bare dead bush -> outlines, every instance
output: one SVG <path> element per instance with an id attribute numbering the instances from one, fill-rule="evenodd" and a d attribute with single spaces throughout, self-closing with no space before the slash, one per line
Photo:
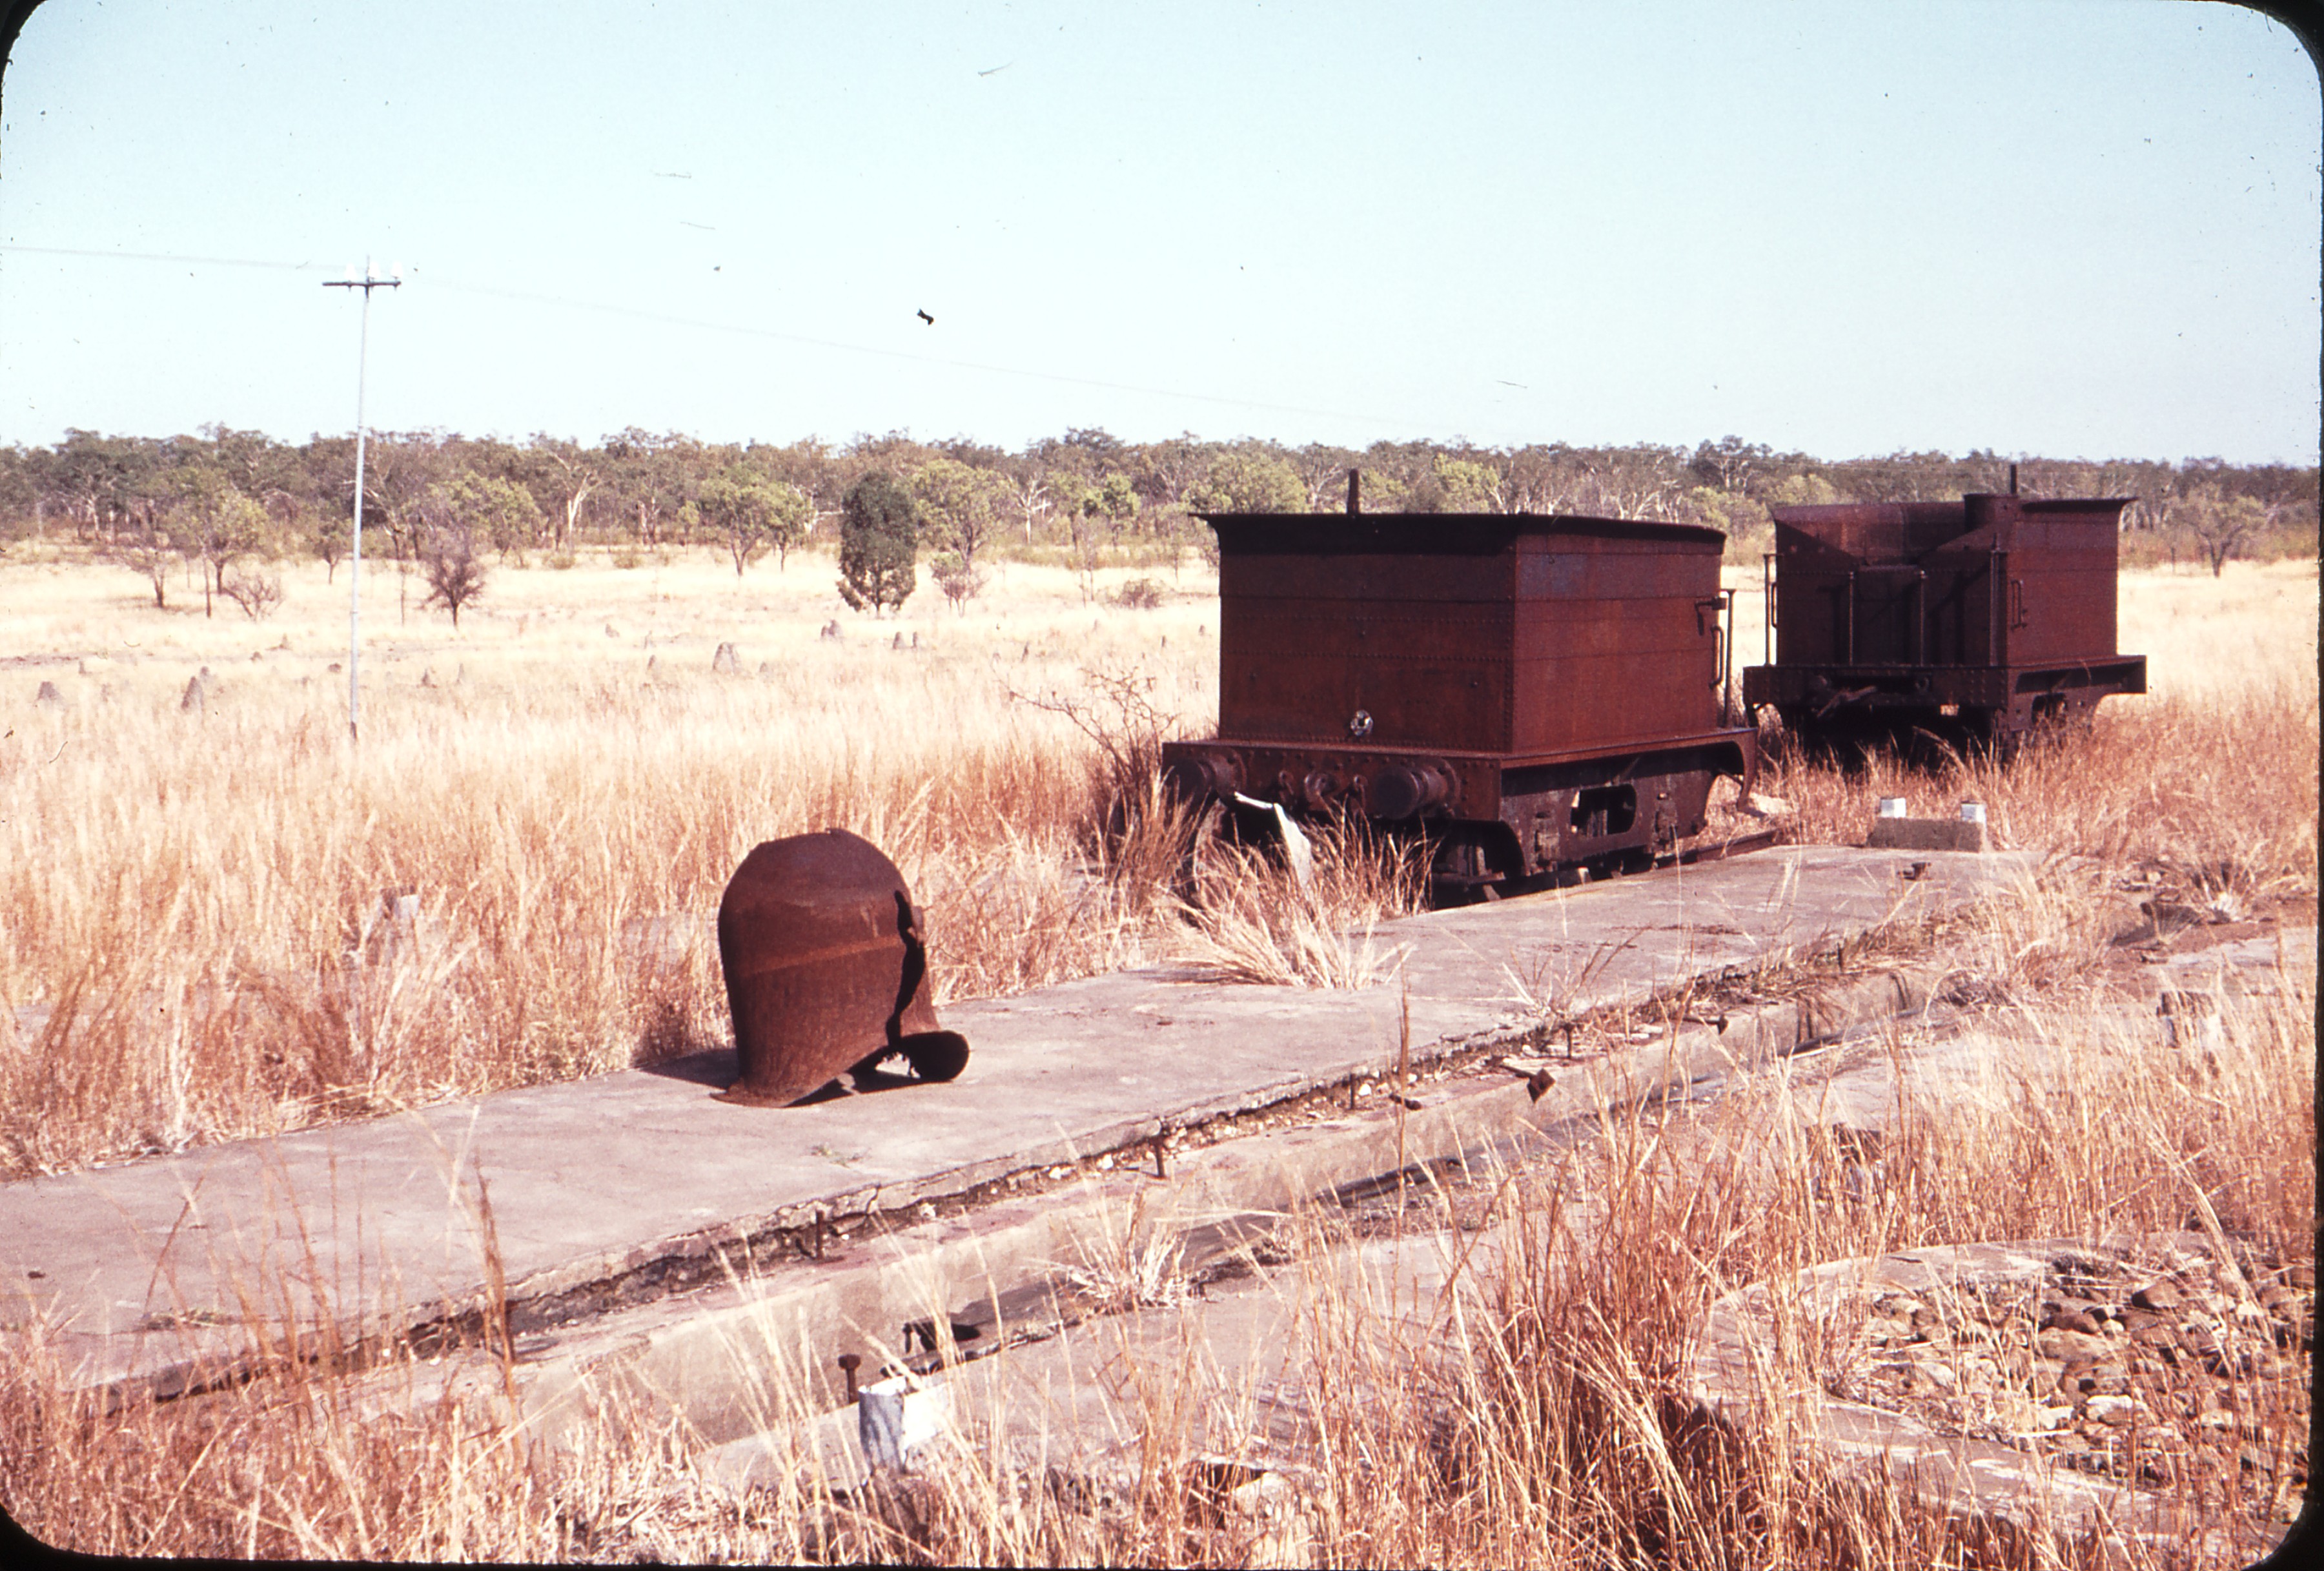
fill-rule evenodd
<path id="1" fill-rule="evenodd" d="M 458 625 L 461 608 L 484 592 L 488 574 L 487 565 L 475 552 L 473 533 L 466 525 L 446 524 L 429 529 L 420 549 L 420 564 L 430 590 L 422 605 L 441 605 L 449 611 L 455 629 Z"/>
<path id="2" fill-rule="evenodd" d="M 254 621 L 264 620 L 281 605 L 285 596 L 281 575 L 244 565 L 236 565 L 227 568 L 221 578 L 219 587 L 221 593 L 238 606 Z"/>

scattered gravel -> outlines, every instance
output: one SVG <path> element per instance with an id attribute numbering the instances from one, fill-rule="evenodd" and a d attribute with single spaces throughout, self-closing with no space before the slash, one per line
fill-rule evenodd
<path id="1" fill-rule="evenodd" d="M 2085 1473 L 2186 1495 L 2209 1514 L 2240 1513 L 2257 1522 L 2281 1522 L 2298 1507 L 2307 1481 L 2308 1375 L 2314 1322 L 2313 1266 L 2246 1255 L 2231 1264 L 2192 1244 L 2169 1243 L 2133 1251 L 2081 1249 L 2054 1252 L 2042 1279 L 1963 1280 L 1937 1293 L 1878 1292 L 1827 1383 L 1833 1395 L 1912 1418 L 1940 1432 L 2000 1442 Z"/>

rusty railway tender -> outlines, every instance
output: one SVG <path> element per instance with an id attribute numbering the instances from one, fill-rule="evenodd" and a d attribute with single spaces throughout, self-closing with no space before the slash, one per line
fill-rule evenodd
<path id="1" fill-rule="evenodd" d="M 1221 636 L 1218 735 L 1165 747 L 1165 779 L 1182 799 L 1311 816 L 1351 812 L 1430 844 L 1437 898 L 1452 901 L 1649 866 L 1702 827 L 1715 776 L 1749 777 L 1757 762 L 1753 729 L 1723 719 L 1732 605 L 1718 585 L 1723 535 L 1697 526 L 1560 515 L 1360 513 L 1351 483 L 1348 514 L 1204 513 L 1220 540 Z"/>
<path id="2" fill-rule="evenodd" d="M 2104 696 L 2145 691 L 2145 658 L 2116 653 L 2118 516 L 2130 499 L 2028 499 L 2015 495 L 2014 473 L 2010 494 L 1972 494 L 1952 503 L 1862 504 L 1775 508 L 1775 550 L 1766 560 L 1770 660 L 1742 673 L 1746 705 L 1772 707 L 1788 732 L 1818 744 L 1907 738 L 1914 731 L 2007 753 L 2043 725 L 2084 719 Z"/>

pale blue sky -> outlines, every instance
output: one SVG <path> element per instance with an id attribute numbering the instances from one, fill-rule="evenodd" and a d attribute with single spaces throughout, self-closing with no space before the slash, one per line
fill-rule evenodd
<path id="1" fill-rule="evenodd" d="M 2289 32 L 2255 12 L 2200 0 L 1796 5 L 558 5 L 49 0 L 25 25 L 0 88 L 0 440 L 49 443 L 70 425 L 161 436 L 217 420 L 293 439 L 353 427 L 357 306 L 318 282 L 370 254 L 410 281 L 374 303 L 368 415 L 376 428 L 595 437 L 627 425 L 777 441 L 895 429 L 1016 445 L 1069 428 L 1365 443 L 1381 438 L 1687 443 L 1728 433 L 1834 458 L 1898 449 L 2314 462 L 2319 433 L 2319 111 L 2317 70 Z M 51 254 L 26 247 L 250 260 L 273 268 Z"/>

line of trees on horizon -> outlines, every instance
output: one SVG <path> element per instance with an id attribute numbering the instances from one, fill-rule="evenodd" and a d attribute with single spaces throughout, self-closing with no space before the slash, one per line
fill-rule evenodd
<path id="1" fill-rule="evenodd" d="M 1555 513 L 1702 523 L 1725 531 L 1738 558 L 1766 549 L 1772 505 L 1842 502 L 1941 501 L 2006 488 L 2009 459 L 1989 451 L 1923 452 L 1833 461 L 1728 437 L 1691 447 L 1379 441 L 1366 448 L 1182 436 L 1139 444 L 1092 427 L 1032 441 L 1016 453 L 964 438 L 922 442 L 903 430 L 832 442 L 719 444 L 632 428 L 590 444 L 540 433 L 520 442 L 439 431 L 376 432 L 366 440 L 365 552 L 429 568 L 445 560 L 567 560 L 586 546 L 724 548 L 739 575 L 760 558 L 835 539 L 845 498 L 868 475 L 885 474 L 910 496 L 936 579 L 955 601 L 976 591 L 982 560 L 1036 549 L 1060 555 L 1087 576 L 1108 549 L 1216 551 L 1194 514 L 1208 511 L 1333 511 L 1343 506 L 1347 472 L 1359 469 L 1365 511 Z M 169 573 L 199 568 L 204 596 L 266 597 L 266 575 L 250 564 L 304 554 L 335 568 L 351 548 L 355 439 L 318 435 L 298 445 L 213 423 L 193 434 L 154 439 L 75 430 L 51 447 L 0 446 L 0 550 L 14 539 L 77 542 L 143 573 L 162 604 Z M 2220 566 L 2236 553 L 2314 550 L 2319 473 L 2314 466 L 2236 465 L 2212 458 L 2093 461 L 2019 458 L 2019 490 L 2034 496 L 2131 496 L 2125 533 L 2145 537 L 2149 559 L 2167 553 Z"/>

